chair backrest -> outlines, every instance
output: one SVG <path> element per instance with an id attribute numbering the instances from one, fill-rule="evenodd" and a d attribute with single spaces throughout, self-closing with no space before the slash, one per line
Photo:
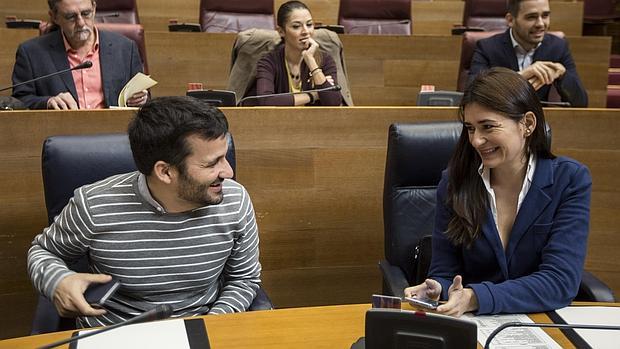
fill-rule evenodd
<path id="1" fill-rule="evenodd" d="M 256 67 L 258 60 L 265 54 L 274 48 L 281 40 L 279 34 L 274 30 L 251 29 L 239 33 L 233 46 L 231 61 L 231 68 L 227 90 L 234 91 L 238 100 L 246 96 L 250 96 L 255 95 Z M 348 106 L 353 106 L 353 101 L 350 93 L 344 56 L 343 46 L 337 34 L 326 29 L 316 29 L 314 33 L 314 38 L 320 46 L 320 49 L 330 55 L 335 61 L 337 68 L 337 79 L 338 83 L 341 87 L 341 92 L 344 103 Z"/>
<path id="2" fill-rule="evenodd" d="M 400 267 L 404 272 L 410 285 L 418 284 L 413 261 L 414 249 L 423 237 L 432 234 L 436 201 L 435 192 L 443 171 L 446 167 L 455 147 L 463 126 L 459 121 L 437 122 L 413 124 L 392 124 L 389 129 L 383 196 L 384 240 L 385 257 L 391 265 Z"/>
<path id="3" fill-rule="evenodd" d="M 236 33 L 253 28 L 266 29 L 275 29 L 274 4 L 274 0 L 254 0 L 250 1 L 244 0 L 228 0 L 224 1 L 218 0 L 201 0 L 199 18 L 201 29 L 204 32 L 229 32 Z"/>
<path id="4" fill-rule="evenodd" d="M 482 28 L 487 31 L 504 30 L 508 27 L 505 18 L 505 16 L 508 11 L 508 0 L 465 0 L 465 4 L 463 16 L 463 24 L 467 27 L 477 27 Z"/>
<path id="5" fill-rule="evenodd" d="M 48 215 L 48 221 L 51 223 L 56 215 L 58 215 L 73 195 L 75 189 L 83 185 L 95 182 L 117 174 L 129 172 L 136 170 L 127 134 L 97 134 L 89 135 L 52 136 L 44 141 L 42 155 L 42 172 L 45 198 Z M 226 157 L 234 171 L 236 166 L 234 141 L 231 135 L 229 139 L 229 148 Z"/>
<path id="6" fill-rule="evenodd" d="M 138 47 L 141 58 L 143 63 L 144 73 L 148 75 L 148 65 L 145 41 L 144 29 L 142 25 L 138 24 L 116 23 L 97 23 L 97 28 L 101 30 L 113 32 L 120 34 L 134 41 Z"/>
<path id="7" fill-rule="evenodd" d="M 96 3 L 96 15 L 95 20 L 100 23 L 117 23 L 140 24 L 136 0 L 98 0 Z"/>
<path id="8" fill-rule="evenodd" d="M 367 34 L 390 35 L 411 35 L 412 31 L 411 4 L 411 0 L 340 0 L 338 19 L 338 23 L 344 27 L 345 34 Z"/>

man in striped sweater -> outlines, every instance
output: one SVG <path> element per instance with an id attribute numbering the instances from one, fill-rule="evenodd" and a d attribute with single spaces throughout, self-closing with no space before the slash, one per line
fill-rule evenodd
<path id="1" fill-rule="evenodd" d="M 85 327 L 108 325 L 122 321 L 161 304 L 172 305 L 176 317 L 235 312 L 247 310 L 259 289 L 260 274 L 258 230 L 251 200 L 244 187 L 231 179 L 234 172 L 225 157 L 227 150 L 228 125 L 223 112 L 188 97 L 161 97 L 145 104 L 130 124 L 128 132 L 133 155 L 139 172 L 117 175 L 77 189 L 72 198 L 52 225 L 36 236 L 28 253 L 28 271 L 36 289 L 53 301 L 61 316 L 78 316 L 78 325 Z M 105 309 L 95 309 L 84 300 L 83 293 L 90 284 L 108 282 L 112 276 L 121 281 L 121 287 L 105 305 Z M 75 273 L 67 268 L 67 263 L 87 255 L 91 273 Z"/>

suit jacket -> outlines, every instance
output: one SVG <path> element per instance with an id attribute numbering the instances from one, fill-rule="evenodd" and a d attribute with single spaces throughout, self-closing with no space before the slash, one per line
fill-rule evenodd
<path id="1" fill-rule="evenodd" d="M 470 248 L 453 245 L 444 234 L 453 211 L 445 205 L 447 192 L 447 174 L 445 170 L 437 192 L 437 210 L 432 242 L 432 258 L 429 276 L 442 284 L 442 298 L 447 300 L 447 292 L 454 276 L 458 274 L 463 275 L 463 284 L 473 289 L 478 299 L 479 306 L 478 314 L 541 312 L 560 308 L 569 304 L 578 292 L 586 253 L 589 219 L 591 187 L 591 178 L 587 168 L 574 160 L 563 157 L 552 159 L 538 159 L 532 184 L 518 212 L 505 251 L 502 245 L 490 209 L 487 210 L 487 217 L 481 228 L 481 232 Z"/>
<path id="2" fill-rule="evenodd" d="M 556 80 L 554 84 L 563 101 L 568 102 L 574 107 L 587 107 L 588 101 L 587 93 L 580 80 L 567 42 L 563 39 L 547 32 L 541 44 L 534 53 L 532 62 L 541 61 L 549 61 L 561 63 L 566 68 L 566 72 L 562 78 Z M 517 57 L 510 36 L 510 29 L 502 33 L 498 34 L 486 39 L 479 40 L 476 45 L 476 49 L 472 59 L 469 79 L 470 81 L 480 72 L 489 68 L 499 66 L 519 71 Z M 538 97 L 545 102 L 549 100 L 550 85 L 545 85 L 537 91 Z"/>
<path id="3" fill-rule="evenodd" d="M 120 92 L 126 83 L 137 73 L 144 71 L 137 46 L 133 41 L 119 34 L 99 30 L 99 50 L 103 92 L 106 106 L 115 106 Z M 70 68 L 69 63 L 65 49 L 61 31 L 57 30 L 20 44 L 17 50 L 12 80 L 15 84 L 62 70 Z M 20 99 L 29 109 L 47 109 L 47 99 L 62 92 L 70 92 L 75 100 L 79 104 L 76 89 L 71 72 L 62 74 L 13 88 L 13 97 Z"/>

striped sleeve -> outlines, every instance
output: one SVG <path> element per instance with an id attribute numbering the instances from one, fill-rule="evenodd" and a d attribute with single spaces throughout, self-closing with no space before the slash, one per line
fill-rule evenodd
<path id="1" fill-rule="evenodd" d="M 209 314 L 216 314 L 237 312 L 241 312 L 248 309 L 254 298 L 259 287 L 260 280 L 261 266 L 259 262 L 259 240 L 258 229 L 252 204 L 248 193 L 243 189 L 242 202 L 240 206 L 239 235 L 236 237 L 231 254 L 227 261 L 221 278 L 223 283 L 221 291 L 218 298 L 211 307 Z"/>
<path id="2" fill-rule="evenodd" d="M 53 295 L 60 280 L 74 272 L 68 269 L 67 262 L 75 261 L 87 253 L 90 238 L 92 234 L 92 227 L 90 218 L 86 209 L 85 196 L 81 187 L 74 192 L 74 196 L 56 218 L 54 222 L 40 234 L 35 237 L 28 252 L 27 261 L 28 272 L 35 288 L 49 299 L 53 299 Z"/>

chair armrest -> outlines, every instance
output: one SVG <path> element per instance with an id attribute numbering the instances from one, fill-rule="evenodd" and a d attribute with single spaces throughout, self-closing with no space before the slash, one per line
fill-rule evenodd
<path id="1" fill-rule="evenodd" d="M 409 284 L 403 271 L 399 267 L 391 265 L 387 260 L 382 260 L 378 263 L 383 276 L 383 293 L 387 295 L 402 297 L 404 289 L 409 286 Z"/>
<path id="2" fill-rule="evenodd" d="M 261 286 L 258 290 L 256 295 L 249 308 L 250 311 L 265 310 L 271 310 L 273 309 L 273 305 L 270 298 L 269 297 L 265 291 Z"/>
<path id="3" fill-rule="evenodd" d="M 575 299 L 581 301 L 608 302 L 615 302 L 613 291 L 603 282 L 599 279 L 593 274 L 585 270 L 584 270 L 582 275 L 582 279 L 579 287 L 579 291 Z"/>

